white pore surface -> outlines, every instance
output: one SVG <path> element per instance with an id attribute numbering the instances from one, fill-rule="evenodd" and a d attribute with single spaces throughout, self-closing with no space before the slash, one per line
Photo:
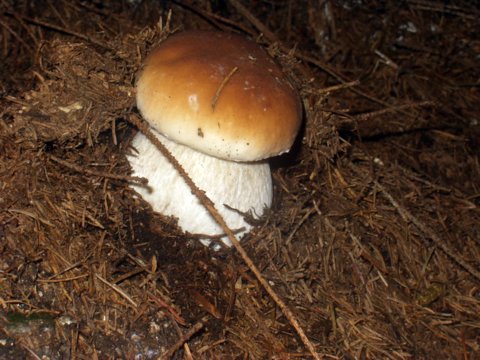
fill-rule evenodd
<path id="1" fill-rule="evenodd" d="M 268 162 L 244 163 L 227 161 L 206 155 L 174 142 L 155 132 L 156 136 L 167 148 L 183 167 L 198 187 L 211 199 L 229 227 L 234 230 L 244 227 L 246 229 L 236 235 L 240 237 L 249 231 L 252 226 L 245 222 L 242 215 L 225 207 L 224 203 L 242 212 L 252 211 L 254 216 L 258 217 L 263 214 L 265 207 L 270 207 L 272 202 L 272 181 Z M 202 205 L 179 174 L 170 163 L 159 151 L 140 131 L 135 137 L 132 144 L 139 154 L 129 155 L 128 159 L 133 170 L 133 175 L 147 178 L 149 188 L 137 185 L 132 185 L 135 190 L 150 204 L 154 210 L 165 215 L 177 217 L 179 224 L 183 230 L 196 234 L 217 235 L 224 234 L 223 230 L 219 227 L 208 212 Z M 232 245 L 225 235 L 221 240 L 227 245 Z M 205 245 L 210 242 L 202 240 Z"/>

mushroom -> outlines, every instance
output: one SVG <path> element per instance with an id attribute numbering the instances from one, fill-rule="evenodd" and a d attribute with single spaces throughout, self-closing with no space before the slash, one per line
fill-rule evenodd
<path id="1" fill-rule="evenodd" d="M 152 128 L 156 137 L 171 152 L 198 187 L 206 193 L 232 230 L 237 230 L 240 238 L 253 227 L 246 222 L 242 213 L 249 212 L 256 217 L 261 216 L 272 203 L 272 180 L 267 158 L 287 152 L 294 141 L 301 123 L 301 107 L 298 94 L 283 74 L 281 69 L 259 45 L 238 35 L 228 33 L 208 31 L 188 31 L 172 35 L 148 56 L 137 80 L 137 106 L 142 115 Z M 149 188 L 136 185 L 131 185 L 157 212 L 178 218 L 178 224 L 185 231 L 204 235 L 202 242 L 208 245 L 208 237 L 222 235 L 223 231 L 191 191 L 175 169 L 151 142 L 140 132 L 135 135 L 132 144 L 137 153 L 127 155 L 134 175 L 148 178 Z M 221 239 L 226 245 L 232 245 L 224 235 Z"/>

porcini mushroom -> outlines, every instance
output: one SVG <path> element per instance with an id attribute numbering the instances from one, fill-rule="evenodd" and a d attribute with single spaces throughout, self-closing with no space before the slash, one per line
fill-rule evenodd
<path id="1" fill-rule="evenodd" d="M 148 56 L 137 80 L 137 106 L 142 115 L 154 130 L 156 136 L 176 158 L 198 187 L 206 193 L 232 230 L 243 229 L 238 233 L 240 237 L 252 228 L 239 212 L 251 211 L 254 216 L 260 216 L 272 202 L 272 182 L 269 165 L 266 159 L 288 151 L 295 139 L 301 122 L 301 107 L 297 93 L 272 58 L 257 44 L 238 35 L 211 31 L 190 31 L 172 35 Z M 223 234 L 222 230 L 191 191 L 175 169 L 151 142 L 140 131 L 131 142 L 137 152 L 128 156 L 134 175 L 147 178 L 150 189 L 134 184 L 134 188 L 157 212 L 177 217 L 180 227 L 188 232 L 213 236 Z M 225 237 L 221 240 L 230 246 L 229 240 Z"/>

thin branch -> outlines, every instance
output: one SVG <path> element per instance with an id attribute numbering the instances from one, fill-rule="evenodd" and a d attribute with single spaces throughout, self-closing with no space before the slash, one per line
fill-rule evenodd
<path id="1" fill-rule="evenodd" d="M 115 291 L 123 297 L 131 304 L 132 304 L 134 308 L 137 308 L 138 306 L 134 300 L 124 291 L 118 286 L 114 284 L 109 282 L 105 279 L 96 273 L 95 272 L 95 277 L 102 282 L 113 289 Z"/>
<path id="2" fill-rule="evenodd" d="M 279 43 L 279 40 L 276 35 L 272 32 L 259 20 L 243 5 L 237 0 L 230 0 L 230 4 L 243 16 L 251 23 L 252 23 L 254 27 L 258 29 L 270 42 L 275 43 L 275 42 Z"/>
<path id="3" fill-rule="evenodd" d="M 4 14 L 7 14 L 14 17 L 20 24 L 31 38 L 36 47 L 38 43 L 38 40 L 32 30 L 27 25 L 23 20 L 21 16 L 19 15 L 12 9 L 12 11 L 4 11 Z M 5 0 L 1 0 L 2 4 L 7 8 L 11 7 L 10 6 Z"/>
<path id="4" fill-rule="evenodd" d="M 78 32 L 50 23 L 25 16 L 21 15 L 20 18 L 26 22 L 29 23 L 62 33 L 73 36 L 101 47 L 110 50 L 115 50 L 108 45 L 94 38 L 88 36 L 82 33 Z M 16 17 L 16 14 L 8 11 L 3 12 L 8 15 Z"/>
<path id="5" fill-rule="evenodd" d="M 253 37 L 256 35 L 255 31 L 241 23 L 234 21 L 230 19 L 203 9 L 198 6 L 195 6 L 191 1 L 173 0 L 172 2 L 180 7 L 184 8 L 200 17 L 201 19 L 205 20 L 210 23 L 216 28 L 223 29 L 222 25 L 225 25 L 236 30 L 239 30 L 246 34 L 248 34 Z"/>
<path id="6" fill-rule="evenodd" d="M 381 115 L 388 113 L 410 108 L 434 106 L 436 102 L 430 101 L 421 101 L 423 102 L 404 104 L 405 105 L 392 106 L 387 108 L 366 113 L 355 115 L 352 116 L 357 120 L 365 120 Z"/>
<path id="7" fill-rule="evenodd" d="M 182 336 L 180 338 L 174 345 L 158 358 L 160 360 L 166 360 L 171 359 L 174 353 L 194 335 L 200 330 L 204 327 L 203 323 L 199 322 L 193 326 Z"/>
<path id="8" fill-rule="evenodd" d="M 472 8 L 468 9 L 463 9 L 457 6 L 453 5 L 446 5 L 446 3 L 440 2 L 441 3 L 435 2 L 416 0 L 411 0 L 407 3 L 414 9 L 425 11 L 438 12 L 446 14 L 453 15 L 465 18 L 471 20 L 476 20 L 480 16 L 479 12 Z"/>
<path id="9" fill-rule="evenodd" d="M 174 308 L 165 301 L 159 298 L 159 296 L 154 294 L 147 290 L 147 294 L 150 300 L 157 304 L 160 307 L 166 309 L 171 316 L 172 316 L 176 323 L 178 323 L 184 326 L 187 324 L 186 320 L 180 315 L 178 313 Z"/>
<path id="10" fill-rule="evenodd" d="M 318 354 L 294 315 L 283 300 L 279 297 L 272 287 L 268 283 L 239 242 L 232 231 L 228 226 L 223 218 L 215 207 L 212 201 L 207 197 L 205 193 L 199 189 L 177 160 L 165 147 L 151 131 L 148 125 L 137 116 L 132 113 L 128 120 L 133 124 L 152 142 L 174 167 L 180 174 L 191 190 L 210 214 L 221 227 L 250 270 L 252 271 L 259 282 L 273 300 L 279 307 L 299 336 L 301 340 L 315 359 L 320 360 L 321 358 Z"/>
<path id="11" fill-rule="evenodd" d="M 358 86 L 360 83 L 359 79 L 354 81 L 341 83 L 337 85 L 331 86 L 324 88 L 316 89 L 314 90 L 316 94 L 326 94 L 334 92 L 348 88 L 355 86 Z"/>
<path id="12" fill-rule="evenodd" d="M 36 360 L 42 360 L 32 349 L 25 344 L 23 340 L 22 341 L 21 339 L 20 344 L 25 350 L 27 350 L 30 355 Z"/>
<path id="13" fill-rule="evenodd" d="M 145 185 L 149 182 L 146 178 L 131 176 L 114 174 L 105 172 L 90 170 L 63 160 L 53 155 L 50 155 L 49 158 L 55 162 L 56 162 L 63 166 L 80 173 L 88 175 L 125 181 L 131 181 Z"/>
<path id="14" fill-rule="evenodd" d="M 14 36 L 16 40 L 20 42 L 28 51 L 33 52 L 35 52 L 34 51 L 33 47 L 26 43 L 15 31 L 10 28 L 8 24 L 4 22 L 0 19 L 0 26 L 2 26 L 10 33 Z"/>
<path id="15" fill-rule="evenodd" d="M 216 110 L 215 109 L 216 103 L 217 103 L 221 93 L 223 89 L 231 78 L 235 73 L 237 70 L 238 72 L 238 68 L 236 65 L 222 81 L 217 90 L 211 102 L 212 111 Z"/>

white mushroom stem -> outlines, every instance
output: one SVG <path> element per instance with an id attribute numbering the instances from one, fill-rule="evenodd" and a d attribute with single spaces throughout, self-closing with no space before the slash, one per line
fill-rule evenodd
<path id="1" fill-rule="evenodd" d="M 262 215 L 266 207 L 270 207 L 272 202 L 272 183 L 269 165 L 266 161 L 250 163 L 245 163 L 222 160 L 196 151 L 188 147 L 176 143 L 154 131 L 156 136 L 173 155 L 198 187 L 206 193 L 224 219 L 230 229 L 235 230 L 244 228 L 237 236 L 242 236 L 252 228 L 237 211 L 229 209 L 226 205 L 241 212 L 251 211 L 253 215 L 257 217 Z M 205 208 L 196 197 L 175 168 L 145 136 L 139 132 L 132 141 L 132 145 L 138 153 L 127 156 L 135 176 L 148 178 L 148 188 L 140 185 L 132 185 L 135 190 L 152 206 L 153 210 L 168 216 L 177 217 L 179 226 L 185 231 L 196 234 L 211 236 L 222 235 L 223 231 Z M 227 245 L 231 246 L 230 240 L 225 236 L 220 239 Z"/>

